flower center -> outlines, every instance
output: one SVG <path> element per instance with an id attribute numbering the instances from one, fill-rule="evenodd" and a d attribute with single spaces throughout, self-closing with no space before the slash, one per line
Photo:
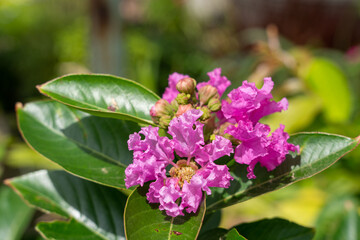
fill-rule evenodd
<path id="1" fill-rule="evenodd" d="M 180 187 L 182 188 L 183 185 L 186 180 L 189 184 L 192 177 L 193 177 L 198 169 L 198 168 L 194 162 L 190 162 L 190 164 L 188 165 L 186 160 L 180 160 L 175 164 L 179 167 L 172 167 L 169 172 L 172 178 L 173 177 L 178 178 L 179 182 L 178 182 Z"/>

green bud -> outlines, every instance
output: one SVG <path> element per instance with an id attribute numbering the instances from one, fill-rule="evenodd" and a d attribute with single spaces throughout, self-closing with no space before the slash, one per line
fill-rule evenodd
<path id="1" fill-rule="evenodd" d="M 183 93 L 193 95 L 195 90 L 196 84 L 196 80 L 192 78 L 187 77 L 180 80 L 176 85 L 176 89 L 181 93 Z"/>
<path id="2" fill-rule="evenodd" d="M 220 97 L 216 88 L 210 85 L 206 85 L 199 90 L 199 94 L 200 104 L 203 105 L 207 105 L 210 99 L 214 98 L 218 98 L 219 99 Z"/>
<path id="3" fill-rule="evenodd" d="M 211 116 L 211 110 L 210 112 L 209 108 L 205 107 L 201 107 L 201 109 L 200 109 L 203 113 L 203 114 L 200 118 L 201 121 L 204 121 L 210 118 Z"/>
<path id="4" fill-rule="evenodd" d="M 161 118 L 160 116 L 159 122 L 159 126 L 162 128 L 166 128 L 168 127 L 170 122 L 172 119 L 172 117 L 168 116 L 162 116 Z"/>
<path id="5" fill-rule="evenodd" d="M 212 112 L 216 112 L 220 110 L 221 108 L 221 103 L 220 99 L 216 98 L 211 98 L 208 103 L 208 107 Z"/>
<path id="6" fill-rule="evenodd" d="M 191 97 L 191 95 L 189 94 L 181 93 L 177 95 L 176 100 L 179 105 L 184 105 L 188 104 L 189 100 Z"/>

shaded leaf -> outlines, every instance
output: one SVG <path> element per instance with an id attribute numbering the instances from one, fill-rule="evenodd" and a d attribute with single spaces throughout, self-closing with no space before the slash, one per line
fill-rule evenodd
<path id="1" fill-rule="evenodd" d="M 215 228 L 210 230 L 209 230 L 201 234 L 200 235 L 198 239 L 199 240 L 224 240 L 226 235 L 228 232 L 228 230 L 223 228 Z"/>
<path id="2" fill-rule="evenodd" d="M 255 222 L 249 223 L 245 223 L 234 227 L 241 235 L 250 240 L 255 239 L 278 240 L 309 240 L 313 239 L 315 231 L 312 228 L 304 227 L 295 223 L 283 219 L 277 218 L 272 219 L 266 219 Z"/>
<path id="3" fill-rule="evenodd" d="M 136 82 L 122 78 L 109 75 L 95 74 L 80 74 L 76 75 L 67 75 L 48 82 L 38 87 L 39 91 L 44 94 L 57 101 L 90 113 L 97 116 L 115 118 L 134 121 L 139 123 L 152 124 L 151 118 L 149 113 L 151 108 L 159 98 L 157 95 Z"/>
<path id="4" fill-rule="evenodd" d="M 146 194 L 148 191 L 148 185 L 135 189 L 128 199 L 126 205 L 124 218 L 125 223 L 126 237 L 129 240 L 139 240 L 144 239 L 148 240 L 169 239 L 180 239 L 184 240 L 189 239 L 196 239 L 197 236 L 200 230 L 205 212 L 205 199 L 201 204 L 196 214 L 192 213 L 188 215 L 186 212 L 185 216 L 179 216 L 175 218 L 168 216 L 162 211 L 159 210 L 159 204 L 149 204 L 146 198 Z"/>
<path id="5" fill-rule="evenodd" d="M 23 233 L 30 222 L 34 211 L 23 202 L 20 197 L 9 188 L 10 187 L 2 186 L 0 188 L 0 233 L 1 239 L 12 240 L 21 239 Z"/>
<path id="6" fill-rule="evenodd" d="M 200 235 L 205 232 L 211 229 L 217 228 L 219 226 L 221 219 L 222 213 L 223 212 L 219 211 L 221 210 L 206 214 L 205 215 L 201 229 L 200 234 Z"/>
<path id="7" fill-rule="evenodd" d="M 66 218 L 72 218 L 94 233 L 103 238 L 108 239 L 124 239 L 123 214 L 126 201 L 126 196 L 116 189 L 107 187 L 84 180 L 71 175 L 63 171 L 50 171 L 42 170 L 5 181 L 28 202 L 46 212 L 52 212 L 60 215 Z"/>
<path id="8" fill-rule="evenodd" d="M 74 239 L 81 240 L 79 239 L 90 240 L 103 240 L 100 236 L 95 234 L 79 223 L 72 219 L 68 222 L 61 221 L 47 222 L 41 222 L 37 224 L 36 229 L 44 238 L 49 239 L 74 240 Z"/>
<path id="9" fill-rule="evenodd" d="M 19 128 L 26 142 L 39 153 L 58 164 L 66 170 L 76 175 L 102 184 L 114 187 L 124 188 L 125 167 L 132 162 L 132 155 L 127 146 L 127 141 L 130 133 L 137 131 L 141 128 L 135 123 L 122 120 L 97 117 L 68 107 L 62 104 L 51 101 L 42 101 L 27 104 L 23 107 L 17 106 L 17 112 Z"/>
<path id="10" fill-rule="evenodd" d="M 293 154 L 287 156 L 285 161 L 273 171 L 267 172 L 265 168 L 261 167 L 257 164 L 255 170 L 256 179 L 249 180 L 247 177 L 246 165 L 239 164 L 235 163 L 230 169 L 235 179 L 231 182 L 231 186 L 227 189 L 221 188 L 212 188 L 213 194 L 207 197 L 207 209 L 209 212 L 240 202 L 247 200 L 262 194 L 282 188 L 297 181 L 310 177 L 324 170 L 333 164 L 344 155 L 355 148 L 358 144 L 357 140 L 342 136 L 322 133 L 299 133 L 290 137 L 289 142 L 300 146 L 300 155 Z"/>

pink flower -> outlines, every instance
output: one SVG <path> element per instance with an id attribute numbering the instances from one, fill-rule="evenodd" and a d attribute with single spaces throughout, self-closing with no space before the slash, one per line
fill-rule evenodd
<path id="1" fill-rule="evenodd" d="M 204 190 L 208 195 L 212 193 L 209 187 L 229 187 L 232 178 L 226 165 L 218 165 L 213 162 L 224 155 L 229 155 L 234 151 L 230 141 L 220 136 L 216 136 L 215 140 L 208 144 L 204 144 L 203 128 L 203 124 L 197 121 L 203 113 L 199 110 L 192 109 L 186 112 L 178 118 L 174 118 L 170 123 L 168 132 L 173 138 L 161 137 L 157 134 L 158 128 L 149 126 L 142 129 L 139 133 L 131 134 L 128 143 L 129 149 L 134 151 L 134 162 L 128 166 L 125 172 L 126 176 L 125 182 L 128 188 L 138 184 L 143 185 L 144 182 L 156 180 L 150 184 L 147 196 L 148 201 L 152 203 L 160 203 L 159 210 L 165 210 L 167 215 L 174 217 L 180 215 L 184 215 L 183 210 L 189 212 L 196 212 L 202 200 Z M 172 166 L 167 177 L 165 169 L 168 165 Z M 175 160 L 174 151 L 181 159 Z M 140 134 L 145 135 L 142 141 Z"/>
<path id="2" fill-rule="evenodd" d="M 236 162 L 248 165 L 248 173 L 247 177 L 250 179 L 256 178 L 254 171 L 255 165 L 258 163 L 269 171 L 273 170 L 285 160 L 285 156 L 291 151 L 299 151 L 299 146 L 296 146 L 287 142 L 289 135 L 284 130 L 284 126 L 282 125 L 269 136 L 270 130 L 269 126 L 257 122 L 254 127 L 251 121 L 246 122 L 241 120 L 235 125 L 231 125 L 224 131 L 242 142 L 236 147 L 234 157 Z"/>
<path id="3" fill-rule="evenodd" d="M 231 83 L 225 76 L 221 76 L 221 68 L 217 68 L 212 71 L 207 73 L 210 79 L 208 82 L 203 82 L 198 84 L 197 87 L 198 90 L 204 86 L 207 85 L 211 85 L 217 89 L 220 96 L 220 98 L 227 88 L 227 87 L 231 85 Z"/>
<path id="4" fill-rule="evenodd" d="M 274 84 L 271 78 L 265 78 L 263 86 L 261 89 L 256 88 L 255 84 L 244 81 L 242 85 L 238 88 L 231 91 L 228 96 L 231 102 L 224 100 L 222 103 L 222 110 L 223 114 L 226 119 L 235 119 L 236 121 L 243 120 L 249 120 L 255 124 L 258 120 L 267 115 L 287 109 L 288 105 L 287 99 L 285 98 L 278 102 L 273 101 L 269 100 L 272 99 L 271 91 Z"/>

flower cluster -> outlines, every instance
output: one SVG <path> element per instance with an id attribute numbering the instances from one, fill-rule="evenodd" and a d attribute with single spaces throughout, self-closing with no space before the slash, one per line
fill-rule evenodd
<path id="1" fill-rule="evenodd" d="M 172 140 L 167 137 L 160 137 L 158 133 L 159 128 L 150 126 L 142 128 L 141 132 L 132 134 L 128 141 L 129 149 L 134 151 L 134 162 L 128 166 L 125 172 L 126 176 L 125 182 L 127 187 L 140 184 L 142 187 L 145 182 L 155 180 L 150 184 L 147 196 L 148 201 L 152 203 L 160 203 L 160 210 L 165 210 L 169 216 L 174 216 L 183 215 L 184 208 L 188 213 L 196 211 L 202 199 L 203 191 L 210 195 L 211 191 L 208 187 L 221 187 L 225 188 L 229 187 L 232 178 L 226 165 L 218 165 L 213 162 L 224 155 L 230 155 L 233 151 L 231 142 L 223 137 L 217 136 L 211 143 L 205 144 L 203 134 L 203 124 L 197 121 L 203 113 L 199 110 L 193 109 L 174 119 L 170 122 L 168 133 L 172 136 Z M 167 166 L 171 166 L 171 168 L 166 175 Z M 145 138 L 142 140 L 140 134 Z"/>
<path id="2" fill-rule="evenodd" d="M 149 186 L 147 198 L 150 203 L 160 203 L 160 210 L 165 210 L 167 215 L 175 217 L 184 214 L 183 210 L 189 213 L 196 212 L 201 202 L 204 193 L 211 194 L 210 187 L 228 188 L 232 179 L 227 165 L 219 165 L 214 162 L 223 156 L 232 154 L 236 162 L 248 165 L 248 179 L 256 178 L 254 171 L 255 165 L 259 163 L 269 171 L 273 170 L 282 163 L 289 151 L 299 151 L 299 147 L 287 142 L 289 135 L 285 132 L 283 125 L 271 133 L 270 127 L 259 122 L 261 118 L 267 115 L 287 109 L 288 103 L 285 98 L 278 102 L 272 100 L 271 91 L 274 85 L 270 78 L 265 78 L 263 86 L 260 90 L 254 84 L 246 81 L 238 88 L 231 91 L 224 100 L 219 100 L 231 82 L 220 73 L 222 69 L 218 68 L 208 73 L 209 81 L 197 84 L 195 80 L 186 75 L 174 73 L 169 76 L 169 84 L 160 100 L 152 107 L 150 114 L 155 124 L 167 131 L 169 137 L 165 136 L 161 137 L 158 132 L 159 128 L 150 126 L 142 128 L 140 132 L 130 135 L 128 142 L 129 150 L 133 151 L 134 161 L 126 168 L 126 187 L 138 185 L 143 186 L 145 182 L 152 181 Z"/>

